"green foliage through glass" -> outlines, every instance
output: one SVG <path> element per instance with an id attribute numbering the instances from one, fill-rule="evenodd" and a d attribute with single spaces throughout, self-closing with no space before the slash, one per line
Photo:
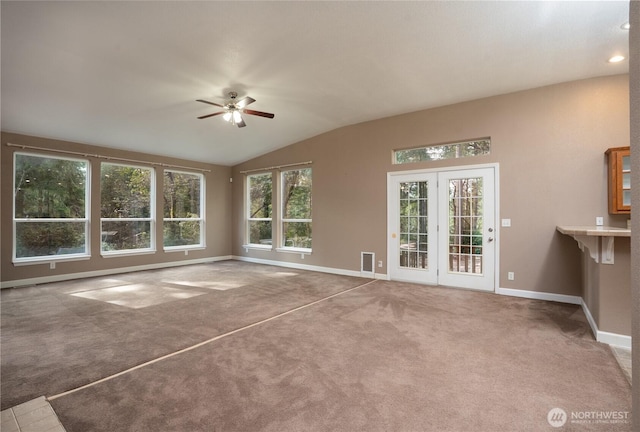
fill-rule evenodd
<path id="1" fill-rule="evenodd" d="M 86 254 L 87 224 L 87 177 L 89 166 L 88 161 L 82 160 L 20 153 L 16 153 L 14 169 L 14 206 L 16 259 L 75 254 Z"/>
<path id="2" fill-rule="evenodd" d="M 247 177 L 248 199 L 248 240 L 249 244 L 262 245 L 272 245 L 272 173 L 251 175 Z"/>
<path id="3" fill-rule="evenodd" d="M 448 144 L 422 147 L 418 148 L 398 150 L 394 151 L 394 163 L 400 164 L 447 159 L 452 159 L 465 157 L 486 155 L 490 153 L 491 145 L 490 138 L 483 140 L 479 140 Z"/>
<path id="4" fill-rule="evenodd" d="M 131 250 L 148 249 L 152 247 L 153 232 L 152 215 L 152 184 L 153 172 L 151 168 L 147 168 L 107 163 L 101 163 L 101 250 L 105 252 Z"/>
<path id="5" fill-rule="evenodd" d="M 306 169 L 292 170 L 282 172 L 282 245 L 285 247 L 291 247 L 311 249 L 312 239 L 311 221 L 312 217 L 312 168 L 304 168 Z"/>
<path id="6" fill-rule="evenodd" d="M 203 175 L 165 170 L 163 185 L 164 207 L 163 243 L 164 247 L 187 246 L 199 246 L 203 245 L 202 236 L 202 199 Z"/>

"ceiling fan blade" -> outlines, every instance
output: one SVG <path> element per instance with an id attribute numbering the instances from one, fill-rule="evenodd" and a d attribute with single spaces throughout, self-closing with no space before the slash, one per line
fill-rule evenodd
<path id="1" fill-rule="evenodd" d="M 220 115 L 225 113 L 223 112 L 217 112 L 215 113 L 198 117 L 196 118 L 201 119 L 209 118 L 210 117 Z"/>
<path id="2" fill-rule="evenodd" d="M 274 118 L 275 115 L 274 114 L 265 112 L 252 110 L 248 109 L 244 109 L 243 112 L 247 114 L 259 116 L 269 118 Z"/>
<path id="3" fill-rule="evenodd" d="M 246 125 L 246 124 L 242 118 L 239 122 L 236 122 L 236 124 L 239 128 L 247 126 Z"/>
<path id="4" fill-rule="evenodd" d="M 244 98 L 235 103 L 235 104 L 238 109 L 242 109 L 248 105 L 256 101 L 252 98 L 247 96 L 247 97 Z"/>
<path id="5" fill-rule="evenodd" d="M 220 104 L 213 102 L 208 101 L 200 99 L 196 100 L 196 101 L 212 105 L 224 108 L 224 106 Z"/>

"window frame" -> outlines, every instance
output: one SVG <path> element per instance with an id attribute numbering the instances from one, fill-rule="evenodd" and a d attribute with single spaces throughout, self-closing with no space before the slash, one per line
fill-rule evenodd
<path id="1" fill-rule="evenodd" d="M 409 148 L 395 149 L 392 152 L 392 163 L 395 165 L 402 165 L 455 159 L 486 156 L 491 154 L 491 137 L 483 137 L 485 138 L 471 139 L 439 144 L 432 144 Z M 422 151 L 428 154 L 429 150 L 439 150 L 444 153 L 442 157 L 426 158 L 422 159 L 399 161 L 399 155 L 403 153 Z M 476 143 L 482 143 L 486 141 L 487 149 L 483 153 L 473 154 L 467 154 L 464 147 Z M 450 149 L 456 151 L 452 154 L 446 154 L 445 152 Z"/>
<path id="2" fill-rule="evenodd" d="M 13 164 L 12 168 L 13 172 L 12 184 L 13 188 L 12 217 L 12 263 L 17 266 L 23 265 L 49 263 L 65 261 L 85 260 L 91 258 L 91 233 L 90 228 L 91 192 L 91 164 L 88 159 L 60 156 L 34 152 L 17 151 L 13 153 Z M 16 163 L 19 156 L 25 156 L 78 162 L 82 162 L 86 166 L 84 188 L 84 218 L 16 218 Z M 18 224 L 25 223 L 68 223 L 84 223 L 84 252 L 58 255 L 50 255 L 30 257 L 17 257 L 17 230 Z"/>
<path id="3" fill-rule="evenodd" d="M 278 224 L 279 228 L 278 239 L 278 246 L 277 251 L 282 252 L 290 252 L 308 254 L 312 253 L 312 247 L 308 248 L 304 247 L 286 246 L 284 237 L 285 233 L 284 227 L 285 223 L 309 223 L 312 227 L 313 215 L 313 205 L 310 204 L 309 214 L 311 215 L 311 218 L 298 219 L 292 218 L 285 218 L 284 199 L 284 190 L 285 184 L 284 177 L 286 173 L 294 171 L 311 170 L 311 197 L 310 201 L 312 204 L 313 198 L 313 170 L 311 166 L 295 168 L 280 171 L 279 181 L 280 181 L 279 193 Z"/>
<path id="4" fill-rule="evenodd" d="M 163 226 L 163 250 L 167 252 L 189 250 L 206 249 L 206 237 L 205 233 L 206 225 L 206 204 L 205 199 L 206 195 L 205 190 L 206 185 L 204 173 L 199 173 L 175 169 L 165 168 L 162 173 L 163 183 L 163 214 L 162 218 Z M 164 216 L 164 181 L 167 172 L 190 175 L 193 176 L 198 177 L 200 181 L 199 200 L 199 218 L 169 218 Z M 180 222 L 182 221 L 198 221 L 200 226 L 200 239 L 198 244 L 167 246 L 164 243 L 164 224 L 167 222 Z"/>
<path id="5" fill-rule="evenodd" d="M 100 161 L 100 218 L 99 222 L 100 232 L 100 255 L 106 258 L 127 255 L 140 255 L 156 253 L 156 202 L 157 198 L 156 191 L 156 171 L 154 167 L 124 163 L 105 161 Z M 109 165 L 121 166 L 131 168 L 148 170 L 150 172 L 149 207 L 149 218 L 102 218 L 102 166 Z M 103 228 L 103 222 L 150 222 L 149 233 L 150 231 L 149 247 L 145 248 L 114 250 L 103 250 L 102 246 Z"/>
<path id="6" fill-rule="evenodd" d="M 274 207 L 273 202 L 274 194 L 273 196 L 274 176 L 272 171 L 267 171 L 263 172 L 258 172 L 246 175 L 245 189 L 245 210 L 244 212 L 246 221 L 245 224 L 245 242 L 244 247 L 247 248 L 266 249 L 271 250 L 274 248 L 274 236 L 273 211 Z M 254 218 L 250 216 L 251 208 L 251 178 L 256 177 L 260 177 L 262 176 L 269 176 L 271 181 L 272 199 L 271 207 L 272 209 L 272 216 L 269 218 Z M 250 226 L 251 222 L 271 222 L 271 244 L 261 244 L 251 243 L 250 232 Z"/>

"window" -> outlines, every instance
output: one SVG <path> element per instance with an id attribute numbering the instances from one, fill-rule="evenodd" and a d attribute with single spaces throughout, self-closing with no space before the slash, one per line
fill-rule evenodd
<path id="1" fill-rule="evenodd" d="M 164 197 L 163 241 L 165 249 L 182 249 L 192 247 L 203 247 L 204 221 L 203 214 L 204 210 L 204 175 L 168 170 L 164 170 L 164 185 L 163 189 Z"/>
<path id="2" fill-rule="evenodd" d="M 149 168 L 107 163 L 101 163 L 101 250 L 105 255 L 123 252 L 132 252 L 151 251 L 155 250 L 154 233 L 154 189 L 154 171 Z"/>
<path id="3" fill-rule="evenodd" d="M 85 160 L 20 153 L 14 153 L 14 253 L 13 262 L 48 261 L 55 259 L 65 259 L 89 255 L 88 236 L 89 221 L 88 216 L 89 203 L 88 184 L 89 163 Z"/>
<path id="4" fill-rule="evenodd" d="M 290 248 L 311 250 L 312 244 L 312 168 L 301 169 L 284 171 L 281 174 L 282 190 L 281 203 L 282 203 L 281 222 L 282 248 Z"/>
<path id="5" fill-rule="evenodd" d="M 452 159 L 465 157 L 486 155 L 490 153 L 491 142 L 490 139 L 482 139 L 457 143 L 429 146 L 417 148 L 400 150 L 394 151 L 394 164 L 400 164 L 447 159 Z"/>
<path id="6" fill-rule="evenodd" d="M 247 211 L 247 244 L 255 246 L 271 247 L 272 243 L 272 173 L 249 175 L 247 178 L 247 201 L 246 205 Z"/>

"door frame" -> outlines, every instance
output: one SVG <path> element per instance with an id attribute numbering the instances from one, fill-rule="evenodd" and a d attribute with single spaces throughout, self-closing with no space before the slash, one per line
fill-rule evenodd
<path id="1" fill-rule="evenodd" d="M 487 168 L 492 168 L 494 172 L 494 207 L 495 228 L 494 284 L 494 289 L 486 292 L 496 292 L 500 286 L 499 282 L 500 274 L 500 245 L 501 241 L 500 218 L 500 182 L 499 163 L 489 163 L 487 164 L 480 164 L 456 166 L 450 166 L 435 168 L 410 170 L 394 171 L 387 172 L 387 210 L 386 241 L 387 271 L 386 280 L 392 280 L 391 277 L 391 238 L 392 234 L 390 221 L 396 212 L 392 212 L 392 206 L 396 204 L 390 201 L 395 196 L 392 192 L 392 186 L 394 177 L 398 176 L 428 174 L 434 173 L 437 174 L 442 172 L 471 170 Z"/>

